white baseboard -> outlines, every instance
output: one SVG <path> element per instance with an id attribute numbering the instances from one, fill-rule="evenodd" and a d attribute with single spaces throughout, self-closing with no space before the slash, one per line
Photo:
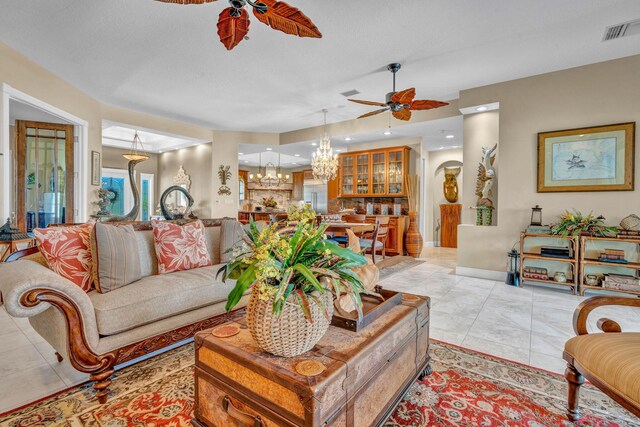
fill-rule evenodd
<path id="1" fill-rule="evenodd" d="M 505 281 L 507 274 L 506 272 L 473 268 L 466 267 L 462 267 L 458 266 L 456 269 L 456 275 L 465 276 L 483 279 L 501 281 Z"/>

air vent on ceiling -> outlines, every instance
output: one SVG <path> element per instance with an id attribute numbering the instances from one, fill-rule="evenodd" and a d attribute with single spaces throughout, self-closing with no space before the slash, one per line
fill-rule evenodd
<path id="1" fill-rule="evenodd" d="M 361 93 L 357 90 L 353 89 L 354 90 L 347 91 L 340 94 L 346 97 L 354 96 L 355 95 L 356 95 Z"/>
<path id="2" fill-rule="evenodd" d="M 607 27 L 602 41 L 608 41 L 625 37 L 636 34 L 640 34 L 640 19 L 638 20 L 631 21 Z"/>

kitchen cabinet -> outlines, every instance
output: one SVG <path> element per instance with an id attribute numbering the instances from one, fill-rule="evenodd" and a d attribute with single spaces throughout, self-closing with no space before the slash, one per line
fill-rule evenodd
<path id="1" fill-rule="evenodd" d="M 303 200 L 304 196 L 304 187 L 305 171 L 299 172 L 292 172 L 293 182 L 293 193 L 292 200 L 297 201 Z"/>
<path id="2" fill-rule="evenodd" d="M 339 187 L 339 197 L 406 197 L 405 178 L 410 172 L 410 148 L 405 146 L 355 152 L 344 153 L 339 156 L 339 171 L 338 175 Z"/>

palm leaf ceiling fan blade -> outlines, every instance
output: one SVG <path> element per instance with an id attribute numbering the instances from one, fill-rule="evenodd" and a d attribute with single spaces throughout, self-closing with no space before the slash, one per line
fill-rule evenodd
<path id="1" fill-rule="evenodd" d="M 386 104 L 378 102 L 369 101 L 352 99 L 348 99 L 348 101 L 361 104 L 368 105 L 384 107 L 386 107 Z"/>
<path id="2" fill-rule="evenodd" d="M 449 103 L 440 101 L 432 100 L 416 100 L 411 102 L 409 110 L 425 110 L 437 108 L 444 106 L 449 105 Z"/>
<path id="3" fill-rule="evenodd" d="M 388 108 L 385 108 L 378 110 L 359 116 L 358 119 L 369 117 L 375 115 L 388 111 Z"/>
<path id="4" fill-rule="evenodd" d="M 412 102 L 416 95 L 415 88 L 411 88 L 397 93 L 396 93 L 391 97 L 392 102 L 402 104 L 409 104 Z"/>
<path id="5" fill-rule="evenodd" d="M 311 20 L 303 13 L 298 9 L 284 2 L 275 0 L 261 0 L 259 1 L 267 6 L 266 12 L 258 8 L 254 8 L 254 14 L 257 19 L 274 29 L 281 31 L 287 34 L 294 35 L 301 37 L 322 38 L 322 34 Z"/>
<path id="6" fill-rule="evenodd" d="M 222 11 L 219 16 L 219 20 L 217 25 L 218 29 L 218 35 L 220 40 L 227 49 L 227 50 L 231 50 L 241 42 L 248 33 L 250 24 L 248 13 L 243 9 L 236 9 L 229 7 Z"/>
<path id="7" fill-rule="evenodd" d="M 217 1 L 218 0 L 155 0 L 157 1 L 167 3 L 186 5 L 197 4 L 202 4 L 209 3 Z"/>
<path id="8" fill-rule="evenodd" d="M 410 120 L 410 119 L 412 115 L 411 111 L 408 109 L 403 109 L 403 110 L 391 112 L 396 119 L 406 121 Z"/>

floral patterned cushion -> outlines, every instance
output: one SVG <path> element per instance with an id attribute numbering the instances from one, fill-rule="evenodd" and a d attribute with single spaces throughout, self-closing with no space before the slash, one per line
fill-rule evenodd
<path id="1" fill-rule="evenodd" d="M 38 248 L 46 260 L 51 270 L 75 283 L 87 293 L 93 288 L 92 271 L 92 260 L 90 250 L 90 238 L 93 227 L 93 222 L 76 226 L 63 226 L 40 229 L 34 229 L 33 233 L 36 239 Z"/>
<path id="2" fill-rule="evenodd" d="M 161 274 L 192 269 L 211 265 L 211 259 L 206 245 L 204 224 L 199 220 L 181 226 L 170 222 L 153 220 L 152 223 L 156 255 L 158 263 L 158 272 Z"/>

